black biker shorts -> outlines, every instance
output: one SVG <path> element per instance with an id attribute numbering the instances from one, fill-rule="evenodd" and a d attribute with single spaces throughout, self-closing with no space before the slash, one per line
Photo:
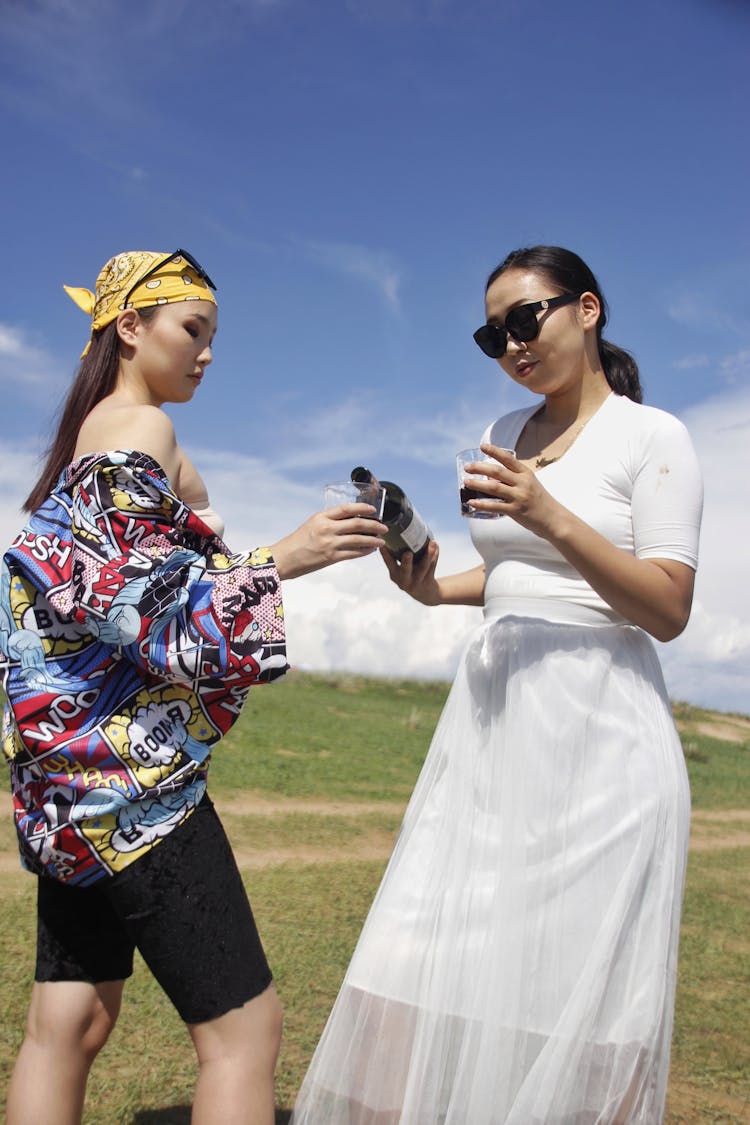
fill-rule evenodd
<path id="1" fill-rule="evenodd" d="M 225 833 L 211 801 L 206 795 L 192 815 L 153 849 L 120 872 L 81 889 L 41 876 L 38 881 L 37 981 L 84 981 L 92 983 L 123 980 L 132 974 L 134 949 L 138 951 L 184 1021 L 195 1024 L 219 1017 L 265 991 L 272 978 L 242 880 Z"/>

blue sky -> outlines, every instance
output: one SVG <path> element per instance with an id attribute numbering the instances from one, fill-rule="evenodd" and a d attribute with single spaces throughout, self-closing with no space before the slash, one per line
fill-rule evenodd
<path id="1" fill-rule="evenodd" d="M 578 250 L 599 277 L 610 304 L 609 338 L 636 353 L 649 403 L 681 415 L 691 428 L 706 472 L 706 520 L 695 616 L 684 637 L 661 651 L 670 689 L 678 698 L 746 712 L 750 625 L 746 480 L 750 471 L 750 257 L 747 196 L 750 9 L 738 0 L 572 0 L 212 0 L 211 5 L 189 0 L 3 0 L 0 65 L 4 168 L 0 189 L 6 271 L 0 322 L 0 365 L 5 425 L 0 527 L 8 540 L 58 402 L 88 333 L 85 318 L 63 294 L 62 284 L 91 286 L 103 261 L 118 250 L 189 248 L 217 281 L 221 312 L 214 365 L 192 404 L 172 411 L 182 443 L 199 464 L 236 547 L 271 541 L 319 506 L 323 484 L 362 462 L 404 485 L 440 539 L 444 570 L 473 564 L 475 557 L 455 504 L 453 454 L 476 441 L 489 420 L 527 400 L 474 345 L 470 333 L 483 320 L 482 283 L 492 267 L 513 247 L 549 241 Z M 419 608 L 390 587 L 380 561 L 366 559 L 290 584 L 287 599 L 292 663 L 382 673 L 450 676 L 474 611 Z"/>

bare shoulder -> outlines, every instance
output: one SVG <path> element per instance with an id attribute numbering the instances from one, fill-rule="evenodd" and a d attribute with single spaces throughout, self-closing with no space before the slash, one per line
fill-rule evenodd
<path id="1" fill-rule="evenodd" d="M 177 443 L 172 421 L 159 407 L 143 404 L 120 404 L 104 400 L 93 409 L 84 421 L 79 433 L 74 456 L 78 457 L 90 453 L 116 449 L 134 450 L 151 456 L 164 470 L 172 485 L 176 488 L 182 454 Z"/>
<path id="2" fill-rule="evenodd" d="M 207 508 L 209 503 L 206 487 L 199 473 L 177 442 L 173 423 L 166 413 L 158 407 L 144 404 L 119 403 L 104 399 L 89 413 L 80 430 L 74 456 L 78 457 L 90 453 L 118 449 L 132 450 L 149 455 L 160 465 L 166 474 L 174 491 L 185 503 L 194 508 Z"/>

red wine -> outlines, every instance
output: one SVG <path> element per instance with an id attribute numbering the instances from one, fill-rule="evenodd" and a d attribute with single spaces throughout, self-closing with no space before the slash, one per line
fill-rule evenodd
<path id="1" fill-rule="evenodd" d="M 399 560 L 406 551 L 413 551 L 415 563 L 421 559 L 433 537 L 431 531 L 401 488 L 392 482 L 379 480 L 364 465 L 352 469 L 351 480 L 358 482 L 368 482 L 385 489 L 385 498 L 382 521 L 389 528 L 385 538 L 386 548 Z"/>
<path id="2" fill-rule="evenodd" d="M 481 492 L 474 488 L 462 487 L 460 491 L 461 511 L 462 515 L 475 515 L 478 513 L 468 506 L 468 501 L 475 500 L 488 499 L 487 494 Z"/>

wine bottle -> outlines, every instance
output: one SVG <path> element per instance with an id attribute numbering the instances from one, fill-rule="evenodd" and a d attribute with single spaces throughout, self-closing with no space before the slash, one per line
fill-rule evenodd
<path id="1" fill-rule="evenodd" d="M 387 525 L 388 531 L 385 537 L 385 545 L 398 561 L 406 551 L 413 551 L 415 562 L 421 559 L 433 537 L 430 529 L 416 510 L 403 490 L 393 482 L 378 480 L 364 465 L 352 469 L 351 480 L 357 482 L 366 482 L 383 488 L 386 494 L 381 522 Z"/>

